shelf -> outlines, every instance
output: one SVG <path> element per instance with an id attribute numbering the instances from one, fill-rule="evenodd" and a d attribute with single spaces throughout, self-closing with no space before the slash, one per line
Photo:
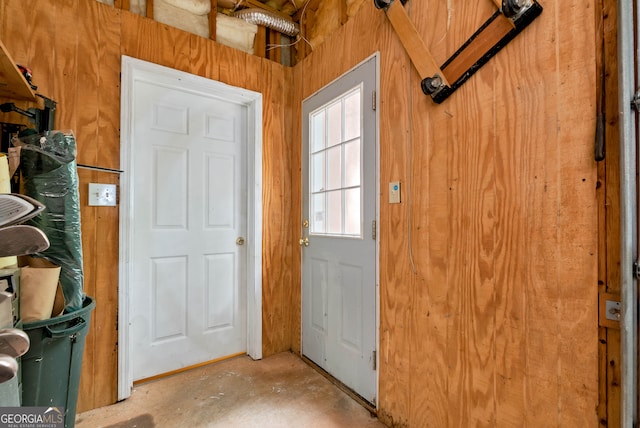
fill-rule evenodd
<path id="1" fill-rule="evenodd" d="M 11 57 L 3 43 L 0 40 L 0 99 L 8 98 L 10 99 L 19 100 L 36 101 L 35 93 L 31 88 Z"/>

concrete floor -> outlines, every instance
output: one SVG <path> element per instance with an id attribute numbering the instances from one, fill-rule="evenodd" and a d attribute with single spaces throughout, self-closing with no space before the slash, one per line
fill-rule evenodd
<path id="1" fill-rule="evenodd" d="M 307 428 L 358 427 L 385 427 L 363 407 L 292 353 L 281 353 L 259 361 L 253 361 L 247 356 L 238 357 L 139 385 L 135 387 L 130 398 L 113 405 L 78 414 L 76 420 L 76 428 L 106 428 L 197 427 L 270 428 L 303 427 Z"/>

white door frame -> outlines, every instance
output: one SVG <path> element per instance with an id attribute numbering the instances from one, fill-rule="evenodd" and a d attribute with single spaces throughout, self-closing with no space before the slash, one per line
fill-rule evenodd
<path id="1" fill-rule="evenodd" d="M 247 153 L 247 250 L 247 354 L 254 359 L 262 359 L 262 94 L 148 62 L 122 55 L 121 104 L 121 144 L 120 153 L 121 167 L 125 172 L 121 174 L 120 193 L 120 220 L 118 340 L 118 401 L 130 396 L 133 385 L 133 374 L 130 351 L 131 347 L 130 320 L 130 279 L 133 271 L 130 251 L 133 234 L 132 228 L 133 224 L 132 216 L 135 197 L 131 176 L 133 127 L 132 121 L 133 85 L 140 72 L 149 72 L 178 81 L 181 87 L 187 87 L 191 90 L 244 104 L 248 108 Z"/>

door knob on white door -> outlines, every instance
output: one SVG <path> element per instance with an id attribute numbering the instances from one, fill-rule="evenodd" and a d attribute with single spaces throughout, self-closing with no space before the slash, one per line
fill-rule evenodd
<path id="1" fill-rule="evenodd" d="M 303 237 L 305 238 L 300 238 L 299 243 L 299 245 L 309 246 L 309 241 L 308 237 Z"/>
<path id="2" fill-rule="evenodd" d="M 245 241 L 246 240 L 242 237 L 238 237 L 236 240 L 236 244 L 240 246 L 243 245 L 244 245 Z"/>

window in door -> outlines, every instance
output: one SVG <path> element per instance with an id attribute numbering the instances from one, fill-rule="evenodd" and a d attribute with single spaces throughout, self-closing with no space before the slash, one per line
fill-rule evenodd
<path id="1" fill-rule="evenodd" d="M 310 144 L 309 158 L 310 172 L 310 235 L 327 235 L 362 238 L 362 152 L 361 147 L 362 121 L 361 117 L 362 91 L 360 84 L 309 114 Z"/>

